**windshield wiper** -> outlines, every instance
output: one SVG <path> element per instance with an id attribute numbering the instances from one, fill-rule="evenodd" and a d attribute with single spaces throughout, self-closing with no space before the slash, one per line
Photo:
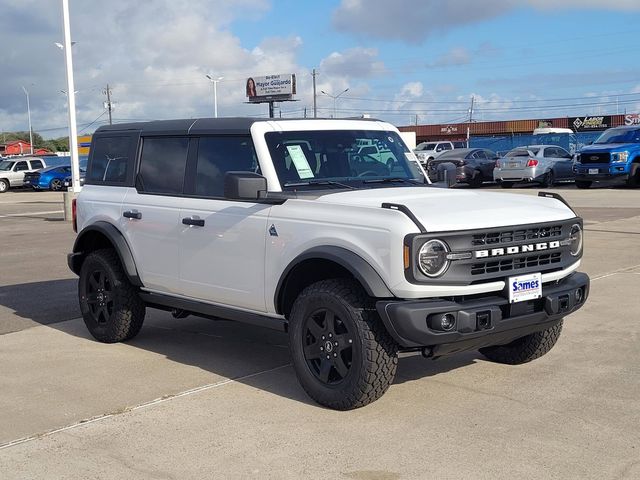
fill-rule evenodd
<path id="1" fill-rule="evenodd" d="M 388 183 L 407 182 L 416 184 L 420 184 L 424 183 L 418 180 L 406 178 L 396 177 L 392 177 L 388 178 L 376 179 L 363 180 L 363 183 L 367 184 L 374 183 Z"/>
<path id="2" fill-rule="evenodd" d="M 312 186 L 318 185 L 321 186 L 337 186 L 343 188 L 352 189 L 356 189 L 356 187 L 350 185 L 335 181 L 327 180 L 308 180 L 310 181 L 297 182 L 293 182 L 285 183 L 284 187 Z"/>

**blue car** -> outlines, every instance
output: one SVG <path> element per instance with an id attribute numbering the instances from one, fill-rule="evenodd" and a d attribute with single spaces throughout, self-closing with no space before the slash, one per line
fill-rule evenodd
<path id="1" fill-rule="evenodd" d="M 64 180 L 71 175 L 71 168 L 68 164 L 61 166 L 55 166 L 46 168 L 25 174 L 24 182 L 24 186 L 30 186 L 36 190 L 47 190 L 58 191 L 64 189 Z M 84 173 L 84 169 L 80 171 Z"/>
<path id="2" fill-rule="evenodd" d="M 574 168 L 576 176 L 576 187 L 581 188 L 589 188 L 593 182 L 626 184 L 630 186 L 640 186 L 640 126 L 631 126 L 617 127 L 606 130 L 593 144 L 583 147 L 577 156 Z"/>

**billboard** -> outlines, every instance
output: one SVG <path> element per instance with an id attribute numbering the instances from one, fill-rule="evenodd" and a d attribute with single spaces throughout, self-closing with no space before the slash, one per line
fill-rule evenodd
<path id="1" fill-rule="evenodd" d="M 625 125 L 629 126 L 634 125 L 640 125 L 640 114 L 635 113 L 637 114 L 629 114 L 625 115 L 624 120 Z"/>
<path id="2" fill-rule="evenodd" d="M 246 95 L 251 103 L 256 103 L 274 101 L 282 101 L 291 100 L 296 93 L 296 81 L 295 74 L 280 74 L 255 77 L 249 77 L 246 82 Z"/>
<path id="3" fill-rule="evenodd" d="M 568 117 L 569 128 L 571 128 L 577 132 L 604 130 L 612 126 L 611 116 L 587 116 L 583 117 Z"/>

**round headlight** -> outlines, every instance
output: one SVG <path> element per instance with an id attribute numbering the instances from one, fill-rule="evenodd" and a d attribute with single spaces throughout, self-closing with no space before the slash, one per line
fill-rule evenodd
<path id="1" fill-rule="evenodd" d="M 576 256 L 580 253 L 582 249 L 583 239 L 583 233 L 581 228 L 579 224 L 574 224 L 571 228 L 570 234 L 569 241 L 570 252 L 572 256 Z"/>
<path id="2" fill-rule="evenodd" d="M 447 260 L 447 255 L 449 250 L 446 244 L 442 241 L 436 239 L 432 239 L 423 244 L 419 251 L 418 260 L 418 264 L 421 271 L 428 277 L 437 277 L 443 274 L 449 266 L 449 260 Z"/>

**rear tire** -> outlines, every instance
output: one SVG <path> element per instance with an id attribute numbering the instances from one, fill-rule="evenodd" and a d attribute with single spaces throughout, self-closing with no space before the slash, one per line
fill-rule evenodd
<path id="1" fill-rule="evenodd" d="M 53 179 L 52 179 L 49 185 L 49 189 L 52 191 L 60 191 L 62 188 L 62 183 L 60 179 L 55 178 Z"/>
<path id="2" fill-rule="evenodd" d="M 475 176 L 467 182 L 471 187 L 476 188 L 480 187 L 483 183 L 482 174 L 480 171 L 475 171 Z"/>
<path id="3" fill-rule="evenodd" d="M 486 347 L 479 349 L 480 353 L 493 362 L 514 365 L 526 363 L 538 358 L 544 355 L 551 350 L 556 343 L 560 335 L 562 329 L 563 321 L 561 320 L 558 324 L 545 330 L 533 333 L 517 339 L 506 345 Z"/>
<path id="4" fill-rule="evenodd" d="M 545 174 L 541 183 L 542 188 L 549 188 L 553 187 L 555 180 L 554 174 L 553 170 L 551 170 Z"/>
<path id="5" fill-rule="evenodd" d="M 145 317 L 145 305 L 138 295 L 138 291 L 129 281 L 120 263 L 119 257 L 113 249 L 103 249 L 92 252 L 87 256 L 82 265 L 79 278 L 79 300 L 81 312 L 86 326 L 94 338 L 103 343 L 113 343 L 131 339 L 139 333 Z"/>
<path id="6" fill-rule="evenodd" d="M 398 346 L 388 334 L 376 312 L 374 302 L 355 281 L 346 279 L 333 279 L 320 281 L 305 288 L 295 301 L 289 319 L 290 349 L 294 367 L 299 382 L 310 397 L 320 404 L 333 409 L 348 410 L 364 406 L 380 398 L 390 386 L 394 378 L 398 361 L 397 354 Z"/>
<path id="7" fill-rule="evenodd" d="M 575 183 L 576 187 L 580 189 L 588 189 L 592 185 L 592 181 L 588 181 L 576 180 Z"/>
<path id="8" fill-rule="evenodd" d="M 504 181 L 503 180 L 500 184 L 501 188 L 503 188 L 508 189 L 513 187 L 514 186 L 514 182 Z"/>

